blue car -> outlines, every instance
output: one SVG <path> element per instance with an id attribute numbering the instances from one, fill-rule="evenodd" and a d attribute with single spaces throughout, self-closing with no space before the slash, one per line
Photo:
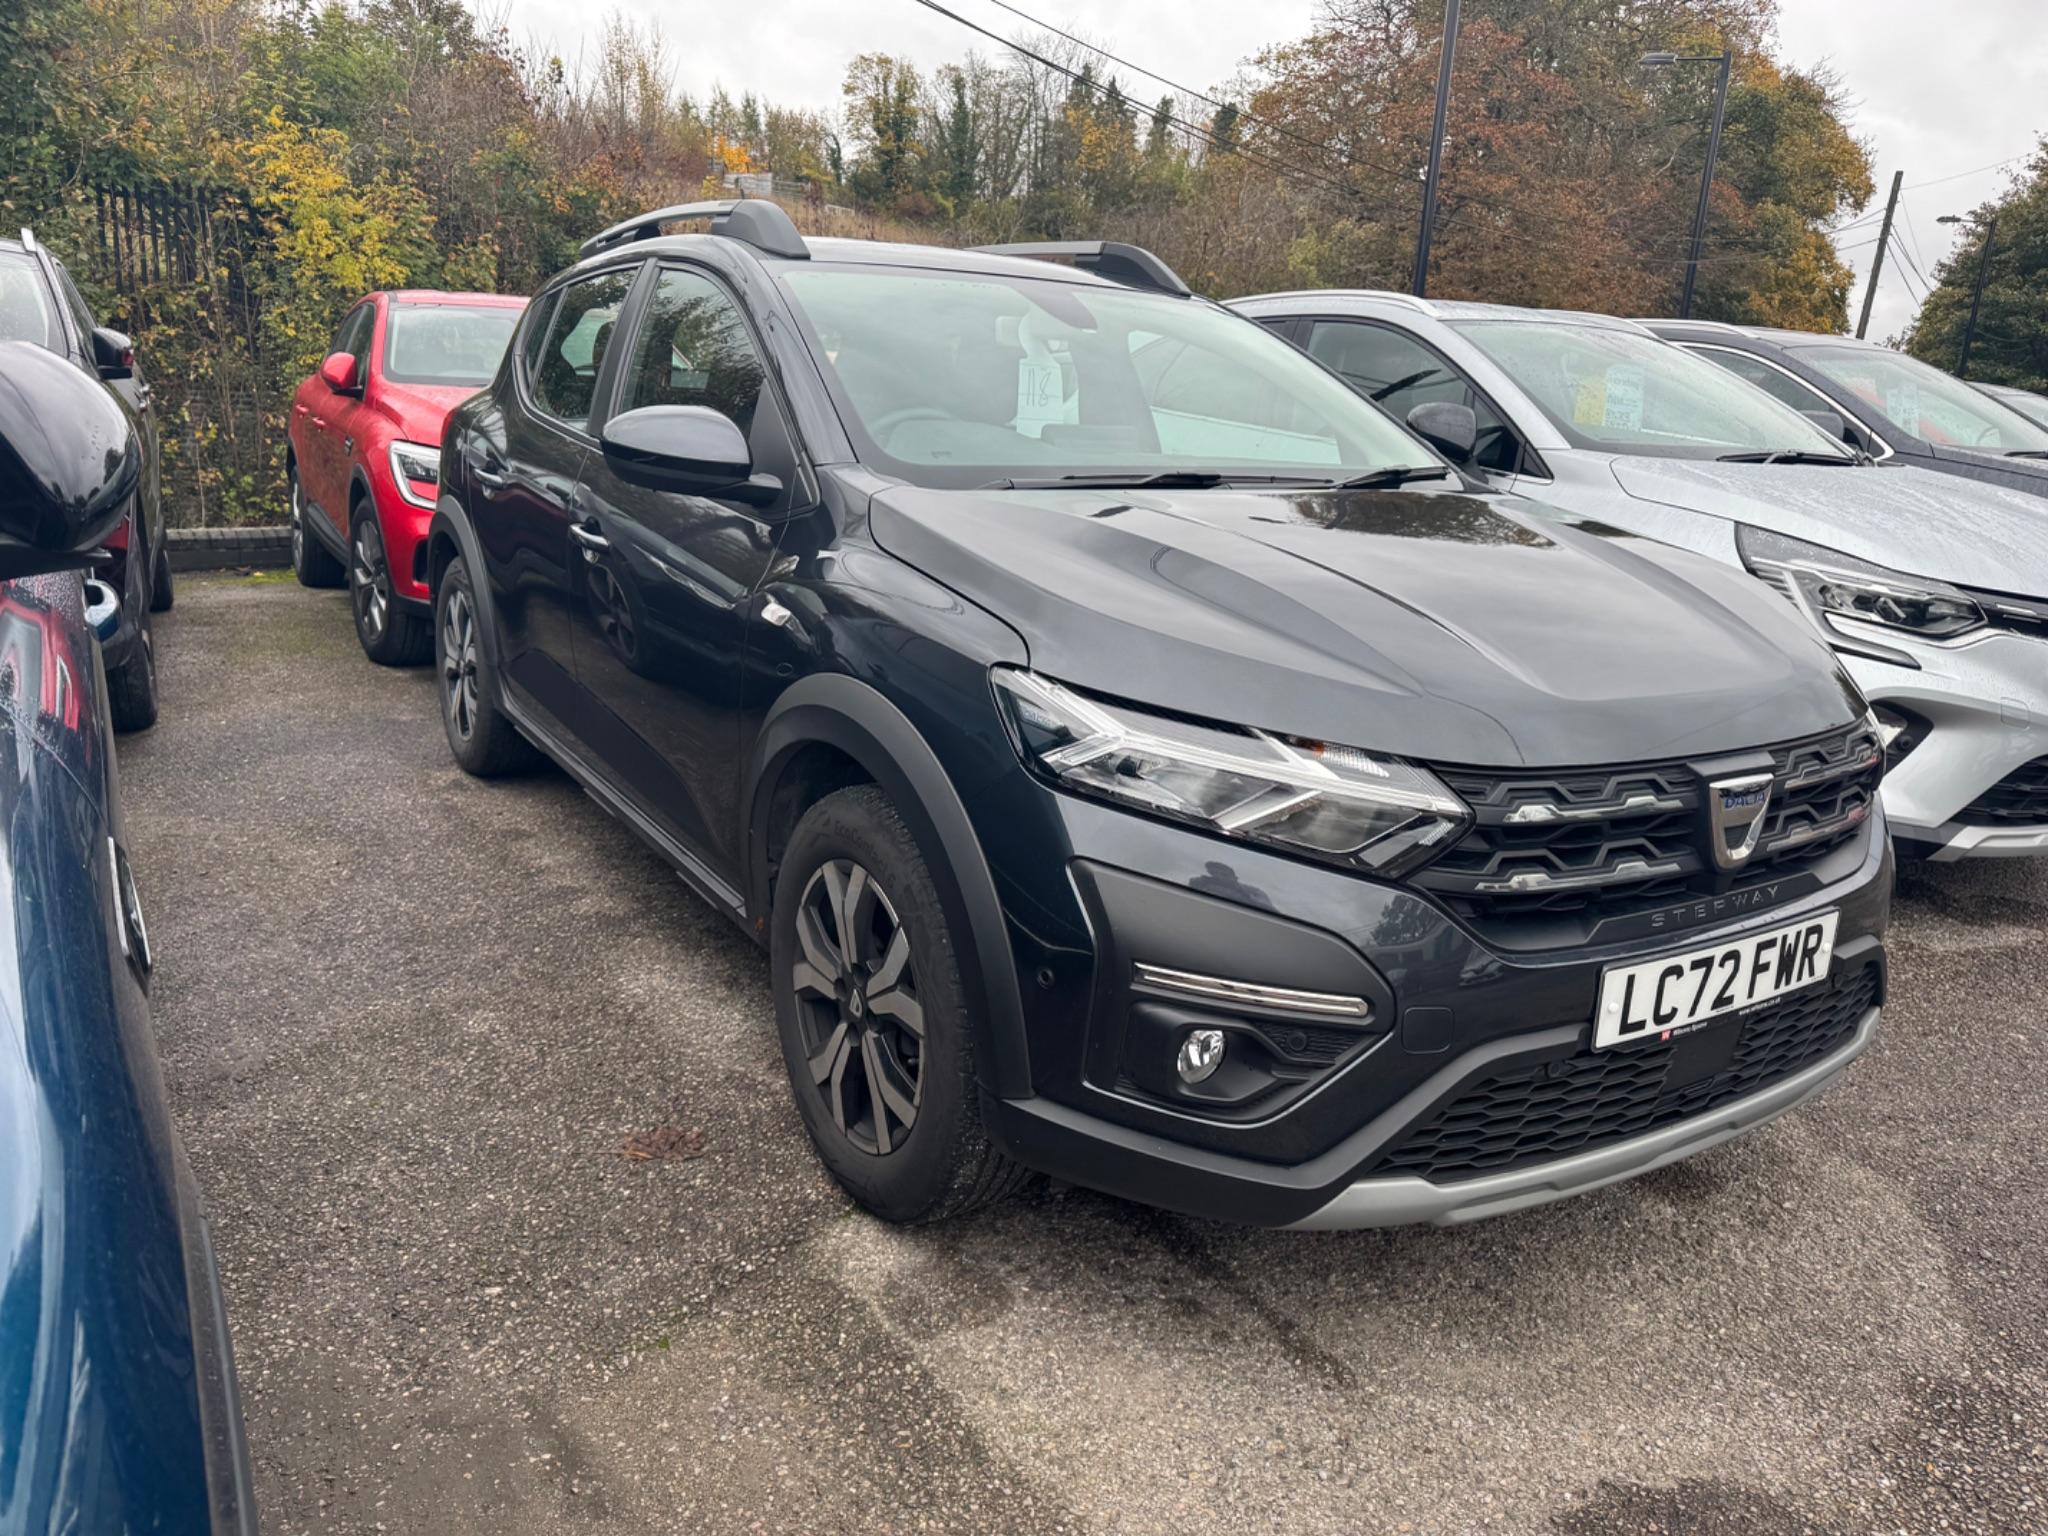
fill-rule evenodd
<path id="1" fill-rule="evenodd" d="M 148 1017 L 149 944 L 124 843 L 100 641 L 119 626 L 119 597 L 89 574 L 136 496 L 143 463 L 130 408 L 57 355 L 23 342 L 0 342 L 0 1536 L 70 1532 L 253 1533 L 257 1528 L 224 1310 L 205 1220 L 167 1109 Z"/>

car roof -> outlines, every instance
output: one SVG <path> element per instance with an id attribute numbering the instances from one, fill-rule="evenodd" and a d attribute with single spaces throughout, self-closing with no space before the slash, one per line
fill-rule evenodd
<path id="1" fill-rule="evenodd" d="M 1145 291 L 1083 269 L 1041 259 L 1002 255 L 965 248 L 888 242 L 841 237 L 804 237 L 811 261 L 851 265 L 884 266 L 1052 281 L 1133 292 Z M 572 272 L 614 261 L 623 254 L 639 259 L 648 256 L 702 254 L 709 248 L 728 250 L 739 244 L 771 268 L 801 267 L 801 260 L 766 253 L 725 236 L 702 233 L 682 233 L 619 243 L 592 253 L 567 270 Z"/>
<path id="2" fill-rule="evenodd" d="M 1794 328 L 1746 325 L 1729 322 L 1693 319 L 1647 318 L 1640 322 L 1659 333 L 1674 332 L 1693 336 L 1728 335 L 1763 341 L 1782 346 L 1813 344 L 1846 345 L 1882 351 L 1892 350 L 1877 342 L 1831 333 L 1802 331 Z"/>
<path id="3" fill-rule="evenodd" d="M 525 296 L 478 292 L 466 292 L 414 289 L 384 291 L 385 296 L 392 302 L 410 304 L 430 304 L 439 303 L 521 308 L 529 302 Z"/>
<path id="4" fill-rule="evenodd" d="M 1444 321 L 1487 319 L 1593 327 L 1647 333 L 1645 326 L 1630 319 L 1582 311 L 1509 305 L 1463 300 L 1428 299 L 1389 290 L 1311 289 L 1252 295 L 1228 301 L 1230 307 L 1311 301 L 1374 301 L 1404 308 Z"/>

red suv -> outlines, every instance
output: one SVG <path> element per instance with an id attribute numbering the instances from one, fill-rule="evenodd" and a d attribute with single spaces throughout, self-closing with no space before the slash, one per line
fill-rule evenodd
<path id="1" fill-rule="evenodd" d="M 431 655 L 430 594 L 425 582 L 423 542 L 436 500 L 443 425 L 450 411 L 494 378 L 525 299 L 494 294 L 393 291 L 369 294 L 349 310 L 320 369 L 298 388 L 292 404 L 287 464 L 294 571 L 304 586 L 329 588 L 348 581 L 358 639 L 370 659 L 384 665 L 417 665 Z"/>

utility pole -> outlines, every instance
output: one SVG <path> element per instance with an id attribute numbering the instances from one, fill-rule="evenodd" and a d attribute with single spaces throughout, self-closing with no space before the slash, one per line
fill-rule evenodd
<path id="1" fill-rule="evenodd" d="M 1988 265 L 1996 230 L 1997 216 L 1993 215 L 1986 223 L 1971 305 L 1961 344 L 1957 375 L 1959 379 L 1967 379 L 1967 367 L 1988 270 Z"/>
<path id="2" fill-rule="evenodd" d="M 1901 170 L 1895 172 L 1883 217 L 1880 234 L 1867 282 L 1866 292 L 1855 333 L 1857 340 L 1865 337 L 1884 259 L 1888 249 L 1889 237 L 1901 189 L 1903 174 Z"/>
<path id="3" fill-rule="evenodd" d="M 1460 16 L 1460 0 L 1447 0 L 1441 49 L 1440 67 L 1424 190 L 1423 204 L 1411 291 L 1418 297 L 1425 297 L 1430 253 L 1446 129 L 1447 112 Z"/>

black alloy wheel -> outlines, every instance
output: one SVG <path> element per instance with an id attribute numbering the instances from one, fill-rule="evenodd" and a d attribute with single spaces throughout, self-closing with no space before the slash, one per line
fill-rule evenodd
<path id="1" fill-rule="evenodd" d="M 868 1211 L 891 1222 L 924 1223 L 952 1217 L 1004 1198 L 1031 1176 L 997 1147 L 981 1120 L 982 1098 L 975 1071 L 978 1012 L 961 981 L 957 936 L 924 853 L 885 791 L 868 782 L 833 791 L 801 815 L 779 860 L 770 922 L 771 976 L 783 1055 L 797 1105 L 818 1156 L 841 1186 Z"/>
<path id="2" fill-rule="evenodd" d="M 837 1130 L 857 1149 L 884 1157 L 902 1146 L 916 1126 L 923 1089 L 925 1020 L 918 994 L 909 934 L 882 884 L 863 865 L 841 857 L 821 865 L 806 884 L 795 919 L 799 953 L 791 968 L 810 1079 L 825 1101 Z"/>

